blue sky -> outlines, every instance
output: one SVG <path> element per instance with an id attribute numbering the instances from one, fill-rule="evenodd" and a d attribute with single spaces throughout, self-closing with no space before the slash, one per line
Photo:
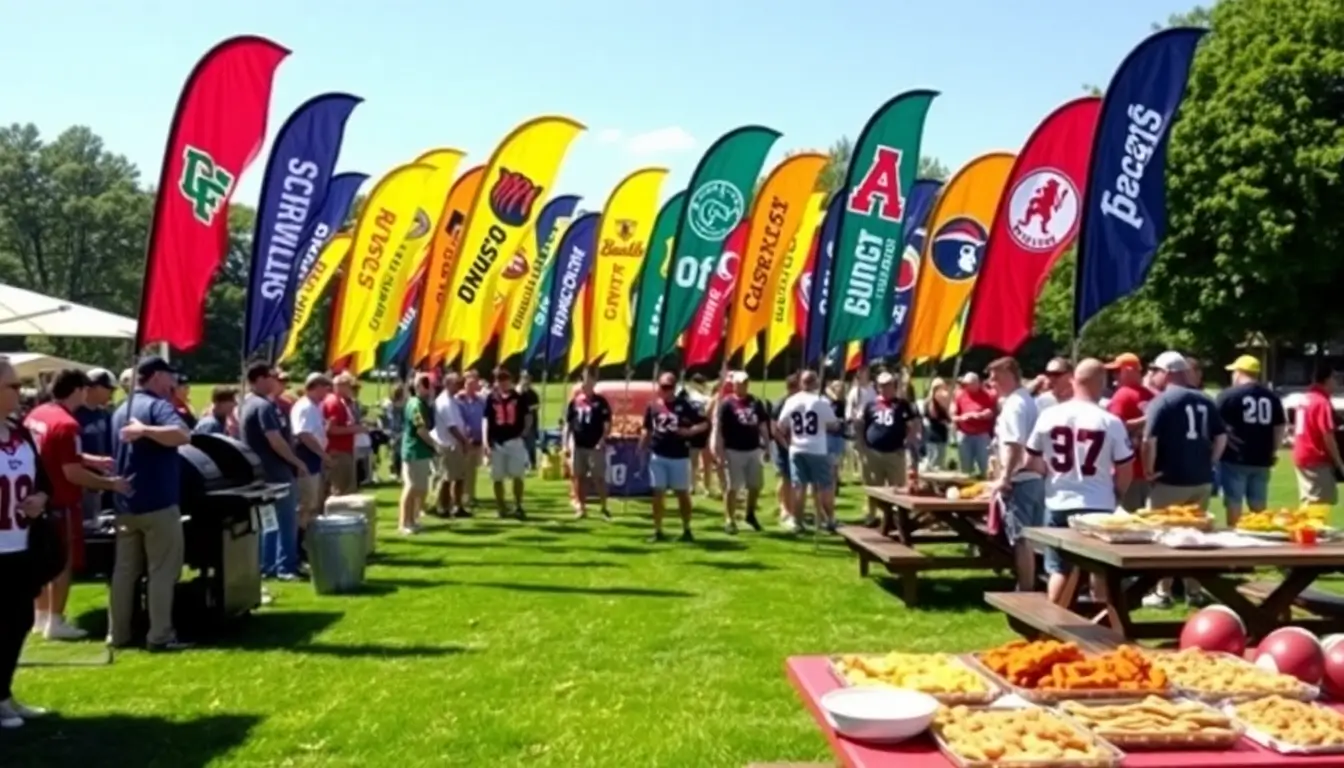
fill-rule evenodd
<path id="1" fill-rule="evenodd" d="M 663 166 L 672 170 L 663 197 L 684 186 L 702 150 L 723 132 L 744 123 L 760 123 L 783 131 L 774 156 L 788 149 L 823 149 L 841 135 L 855 136 L 876 106 L 903 90 L 922 86 L 940 91 L 928 119 L 923 150 L 953 168 L 985 150 L 1014 149 L 1053 106 L 1080 94 L 1082 83 L 1105 83 L 1127 51 L 1149 32 L 1150 24 L 1193 5 L 1179 0 L 941 0 L 921 3 L 908 0 L 676 0 L 665 2 L 598 0 L 475 0 L 471 2 L 392 0 L 371 4 L 342 0 L 229 0 L 225 2 L 66 0 L 5 2 L 0 10 L 0 122 L 34 122 L 49 136 L 73 124 L 89 124 L 111 149 L 128 156 L 155 182 L 178 91 L 195 60 L 215 42 L 240 32 L 266 35 L 295 51 L 279 68 L 272 103 L 271 132 L 305 99 L 323 91 L 347 91 L 366 98 L 349 123 L 340 168 L 377 175 L 433 146 L 467 149 L 469 162 L 483 162 L 500 137 L 525 118 L 546 113 L 568 114 L 589 126 L 564 164 L 556 190 L 582 194 L 595 208 L 618 179 L 638 166 Z M 234 199 L 255 205 L 265 154 L 247 172 Z"/>

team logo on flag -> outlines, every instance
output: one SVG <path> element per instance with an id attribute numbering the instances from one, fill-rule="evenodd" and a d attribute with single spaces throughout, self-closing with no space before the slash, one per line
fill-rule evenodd
<path id="1" fill-rule="evenodd" d="M 429 215 L 422 209 L 417 209 L 413 218 L 410 230 L 407 236 L 407 240 L 423 238 L 429 233 L 432 225 Z"/>
<path id="2" fill-rule="evenodd" d="M 515 227 L 521 226 L 530 220 L 534 205 L 541 195 L 543 189 L 522 173 L 515 172 L 501 167 L 499 176 L 490 192 L 489 203 L 491 210 L 503 224 Z"/>
<path id="3" fill-rule="evenodd" d="M 923 239 L 922 228 L 912 239 L 912 243 L 903 251 L 895 288 L 897 293 L 905 293 L 915 286 L 920 265 L 920 253 L 917 243 L 922 243 Z"/>
<path id="4" fill-rule="evenodd" d="M 804 306 L 809 306 L 813 279 L 811 272 L 806 272 L 800 276 L 796 284 L 795 290 L 796 294 L 795 298 L 798 303 Z"/>
<path id="5" fill-rule="evenodd" d="M 623 241 L 627 241 L 633 237 L 637 226 L 637 221 L 630 219 L 619 219 L 616 221 L 617 231 L 617 236 Z"/>
<path id="6" fill-rule="evenodd" d="M 1077 188 L 1069 177 L 1061 171 L 1053 168 L 1042 168 L 1023 178 L 1012 190 L 1008 208 L 1008 229 L 1017 243 L 1026 250 L 1049 253 L 1072 237 L 1078 224 L 1080 203 Z"/>
<path id="7" fill-rule="evenodd" d="M 525 250 L 520 247 L 514 254 L 502 272 L 503 277 L 510 280 L 515 280 L 521 278 L 528 273 L 529 265 Z"/>
<path id="8" fill-rule="evenodd" d="M 713 180 L 701 185 L 693 194 L 689 203 L 687 221 L 695 234 L 704 240 L 723 240 L 741 220 L 745 212 L 745 202 L 741 193 L 733 184 L 720 180 Z"/>
<path id="9" fill-rule="evenodd" d="M 217 165 L 210 154 L 188 144 L 183 151 L 183 169 L 178 188 L 181 193 L 192 205 L 193 217 L 203 224 L 210 225 L 232 188 L 235 178 L 229 171 Z"/>
<path id="10" fill-rule="evenodd" d="M 931 260 L 936 270 L 949 281 L 958 282 L 971 279 L 978 274 L 988 236 L 985 227 L 971 217 L 954 217 L 945 222 L 934 234 L 930 249 Z"/>

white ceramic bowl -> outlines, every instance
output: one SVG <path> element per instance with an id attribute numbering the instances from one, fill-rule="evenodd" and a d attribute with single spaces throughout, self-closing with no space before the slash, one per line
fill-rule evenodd
<path id="1" fill-rule="evenodd" d="M 925 731 L 931 723 L 939 705 L 933 697 L 917 691 L 882 687 L 854 687 L 835 690 L 821 696 L 820 704 L 828 719 L 837 732 L 851 739 L 874 742 L 893 743 L 904 741 Z"/>

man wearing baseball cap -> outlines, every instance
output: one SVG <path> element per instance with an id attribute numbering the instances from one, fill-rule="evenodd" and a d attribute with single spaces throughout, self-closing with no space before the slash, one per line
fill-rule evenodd
<path id="1" fill-rule="evenodd" d="M 118 387 L 117 380 L 109 370 L 102 368 L 94 368 L 87 373 L 88 383 L 84 405 L 78 408 L 74 415 L 80 426 L 80 447 L 84 454 L 99 456 L 112 456 L 110 401 L 113 393 Z M 83 502 L 83 515 L 86 520 L 96 517 L 103 509 L 111 507 L 111 499 L 99 491 L 85 490 Z"/>
<path id="2" fill-rule="evenodd" d="M 756 512 L 763 481 L 762 464 L 767 459 L 770 440 L 770 415 L 767 406 L 749 392 L 749 378 L 747 373 L 738 371 L 731 374 L 732 392 L 720 401 L 713 422 L 713 432 L 710 444 L 718 465 L 726 467 L 727 483 L 724 496 L 725 531 L 730 534 L 737 534 L 737 494 L 742 491 L 745 496 L 745 521 L 753 530 L 760 531 L 761 527 Z"/>
<path id="3" fill-rule="evenodd" d="M 1223 493 L 1228 525 L 1234 528 L 1244 505 L 1256 512 L 1266 510 L 1270 473 L 1286 431 L 1286 418 L 1282 402 L 1276 393 L 1260 382 L 1261 364 L 1254 356 L 1242 355 L 1226 368 L 1232 375 L 1232 387 L 1222 391 L 1216 400 L 1217 408 L 1227 428 L 1227 444 L 1218 472 Z"/>
<path id="4" fill-rule="evenodd" d="M 1108 412 L 1120 419 L 1125 425 L 1132 443 L 1137 452 L 1142 443 L 1147 410 L 1156 393 L 1143 384 L 1144 369 L 1141 359 L 1135 353 L 1122 353 L 1105 366 L 1114 373 L 1117 388 L 1105 407 Z M 1149 482 L 1141 460 L 1134 462 L 1132 480 L 1119 501 L 1121 508 L 1133 512 L 1148 506 Z"/>

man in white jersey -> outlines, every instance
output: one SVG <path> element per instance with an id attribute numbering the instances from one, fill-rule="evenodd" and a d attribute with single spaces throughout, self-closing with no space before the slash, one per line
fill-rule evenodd
<path id="1" fill-rule="evenodd" d="M 831 532 L 835 531 L 833 488 L 834 479 L 828 453 L 827 434 L 840 429 L 841 425 L 828 401 L 819 395 L 819 380 L 816 372 L 806 371 L 800 377 L 801 390 L 786 400 L 778 417 L 779 429 L 789 437 L 790 474 L 795 492 L 795 512 L 801 525 L 801 514 L 807 486 L 813 486 L 817 507 L 816 524 Z"/>
<path id="2" fill-rule="evenodd" d="M 1045 526 L 1066 527 L 1070 516 L 1083 512 L 1112 512 L 1131 481 L 1134 453 L 1124 423 L 1097 404 L 1106 382 L 1106 369 L 1098 359 L 1085 359 L 1075 368 L 1073 398 L 1041 412 L 1027 445 L 1031 468 L 1046 476 Z M 1058 603 L 1065 584 L 1066 568 L 1057 550 L 1047 549 L 1044 556 L 1045 569 L 1049 576 L 1047 592 L 1052 602 Z M 1094 579 L 1093 590 L 1100 592 L 1100 586 Z"/>

